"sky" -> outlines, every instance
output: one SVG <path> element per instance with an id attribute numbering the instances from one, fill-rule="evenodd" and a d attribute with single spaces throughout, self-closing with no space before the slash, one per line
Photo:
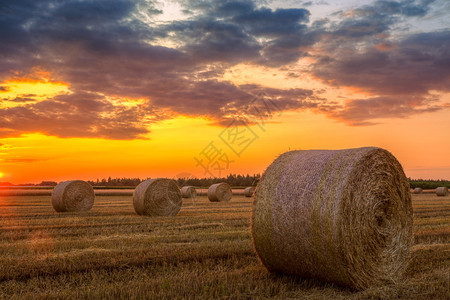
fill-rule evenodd
<path id="1" fill-rule="evenodd" d="M 395 155 L 410 178 L 450 179 L 450 2 L 446 0 L 358 1 L 352 0 L 276 1 L 193 1 L 189 0 L 155 1 L 148 0 L 66 1 L 3 0 L 0 4 L 0 182 L 31 183 L 77 179 L 92 180 L 110 177 L 221 177 L 230 174 L 261 173 L 282 152 L 300 149 L 341 149 L 368 146 L 382 147 Z"/>

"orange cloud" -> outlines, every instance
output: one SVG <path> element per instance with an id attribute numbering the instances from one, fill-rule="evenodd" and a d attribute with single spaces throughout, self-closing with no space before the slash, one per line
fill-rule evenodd
<path id="1" fill-rule="evenodd" d="M 28 75 L 28 77 L 14 77 L 0 83 L 0 108 L 7 108 L 21 106 L 30 103 L 40 102 L 57 95 L 70 93 L 68 83 L 62 81 L 52 80 L 49 72 L 39 70 L 34 73 Z"/>
<path id="2" fill-rule="evenodd" d="M 381 43 L 379 44 L 378 44 L 374 47 L 379 51 L 389 51 L 393 49 L 395 47 L 392 44 L 388 43 Z"/>

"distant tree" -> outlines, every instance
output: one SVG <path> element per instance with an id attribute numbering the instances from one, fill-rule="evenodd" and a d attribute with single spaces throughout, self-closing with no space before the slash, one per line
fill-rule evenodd
<path id="1" fill-rule="evenodd" d="M 411 179 L 409 178 L 410 187 L 413 188 L 419 187 L 423 189 L 434 189 L 438 187 L 443 186 L 450 188 L 450 181 L 441 179 L 439 180 L 433 180 L 415 179 Z"/>
<path id="2" fill-rule="evenodd" d="M 58 183 L 54 181 L 43 181 L 39 184 L 36 185 L 38 186 L 56 186 Z"/>

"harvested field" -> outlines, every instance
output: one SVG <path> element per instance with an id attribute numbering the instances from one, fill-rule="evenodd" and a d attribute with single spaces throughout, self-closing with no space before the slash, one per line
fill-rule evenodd
<path id="1" fill-rule="evenodd" d="M 232 202 L 210 202 L 205 195 L 183 202 L 182 208 L 176 217 L 143 217 L 135 214 L 131 196 L 97 196 L 92 211 L 77 213 L 57 213 L 53 210 L 49 196 L 12 196 L 0 198 L 0 297 L 5 298 L 162 298 L 269 298 L 356 299 L 379 298 L 418 299 L 450 299 L 449 281 L 450 257 L 450 197 L 438 197 L 434 194 L 413 194 L 414 222 L 414 243 L 411 262 L 407 269 L 405 280 L 399 284 L 372 288 L 358 292 L 313 280 L 269 274 L 259 261 L 253 251 L 249 226 L 252 199 L 241 196 L 234 196 Z"/>

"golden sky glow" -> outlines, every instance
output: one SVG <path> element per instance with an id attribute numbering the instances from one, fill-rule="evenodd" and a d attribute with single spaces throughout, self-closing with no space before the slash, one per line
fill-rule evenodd
<path id="1" fill-rule="evenodd" d="M 97 1 L 58 1 L 15 2 L 1 18 L 5 25 L 0 41 L 0 174 L 2 182 L 18 183 L 116 177 L 175 177 L 185 173 L 200 176 L 225 176 L 230 173 L 260 173 L 282 152 L 298 149 L 338 149 L 367 146 L 378 146 L 391 151 L 403 165 L 407 175 L 414 178 L 450 179 L 450 70 L 446 64 L 450 51 L 447 5 L 441 1 L 401 1 L 397 3 L 371 0 L 357 1 L 266 1 L 132 1 L 114 0 L 113 4 Z M 200 166 L 212 152 L 221 160 L 213 174 Z M 276 109 L 269 112 L 267 103 L 276 104 Z"/>
<path id="2" fill-rule="evenodd" d="M 38 79 L 26 78 L 11 79 L 0 83 L 6 90 L 0 90 L 0 99 L 3 99 L 0 103 L 0 108 L 6 108 L 26 105 L 28 103 L 34 103 L 42 101 L 60 94 L 69 93 L 68 84 L 60 81 L 52 81 L 45 77 L 42 77 Z M 48 75 L 47 73 L 37 75 Z"/>
<path id="3" fill-rule="evenodd" d="M 389 121 L 381 125 L 365 127 L 350 127 L 321 115 L 310 112 L 287 112 L 265 124 L 265 133 L 256 125 L 251 127 L 259 137 L 243 152 L 241 158 L 234 155 L 218 137 L 224 128 L 209 125 L 209 121 L 195 118 L 179 117 L 159 123 L 153 126 L 148 140 L 138 140 L 124 141 L 87 138 L 60 138 L 35 134 L 31 134 L 18 137 L 0 139 L 4 150 L 0 152 L 0 164 L 3 175 L 2 181 L 21 182 L 39 182 L 43 180 L 67 180 L 75 178 L 90 179 L 113 177 L 175 177 L 181 173 L 191 173 L 197 176 L 204 176 L 203 168 L 196 166 L 195 158 L 212 141 L 231 157 L 232 162 L 226 173 L 261 173 L 277 155 L 289 150 L 300 149 L 337 149 L 366 146 L 377 146 L 385 148 L 392 152 L 404 166 L 406 174 L 411 177 L 448 178 L 450 167 L 448 159 L 448 144 L 439 132 L 448 119 L 448 114 L 444 112 L 420 116 L 413 119 L 404 119 Z"/>
<path id="4" fill-rule="evenodd" d="M 76 178 L 93 180 L 97 178 L 113 177 L 175 177 L 181 174 L 193 174 L 197 176 L 208 176 L 194 159 L 211 141 L 230 157 L 231 162 L 228 169 L 223 171 L 223 175 L 230 173 L 261 173 L 276 156 L 286 151 L 297 149 L 336 149 L 369 146 L 377 146 L 388 149 L 397 157 L 404 167 L 407 175 L 416 178 L 449 178 L 450 164 L 448 158 L 450 142 L 441 135 L 442 129 L 449 129 L 448 112 L 444 111 L 431 114 L 423 114 L 412 118 L 389 120 L 380 125 L 365 127 L 351 127 L 313 112 L 291 112 L 287 111 L 265 122 L 264 131 L 257 125 L 250 126 L 257 136 L 239 158 L 218 137 L 225 128 L 212 125 L 209 119 L 181 116 L 154 124 L 146 139 L 124 140 L 117 140 L 90 138 L 59 138 L 38 133 L 0 139 L 0 179 L 17 183 L 32 182 L 36 183 L 45 180 L 61 181 Z M 224 75 L 224 79 L 240 84 L 266 84 L 270 87 L 295 88 L 307 85 L 323 86 L 323 84 L 311 78 L 290 78 L 286 75 L 290 70 L 280 72 L 269 68 L 258 68 L 244 65 L 231 69 Z M 59 94 L 68 92 L 68 86 L 62 82 L 31 79 L 18 79 L 3 82 L 8 88 L 8 92 L 3 92 L 3 97 L 13 98 L 26 94 L 34 94 L 36 99 L 44 99 Z M 143 99 L 111 97 L 110 101 L 117 105 L 131 107 L 144 103 Z M 347 89 L 325 91 L 327 97 L 344 94 L 351 95 L 351 90 Z"/>

